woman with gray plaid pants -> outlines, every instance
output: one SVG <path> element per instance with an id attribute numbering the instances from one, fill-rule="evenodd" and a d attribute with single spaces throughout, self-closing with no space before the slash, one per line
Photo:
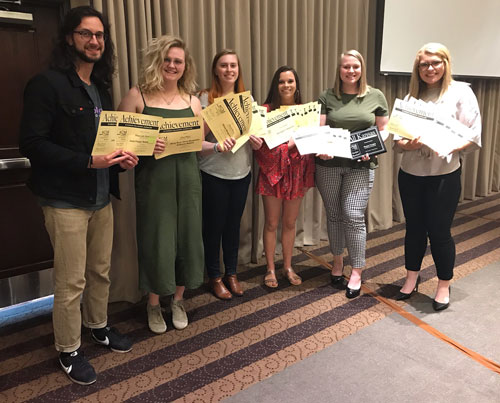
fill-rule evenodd
<path id="1" fill-rule="evenodd" d="M 346 298 L 354 298 L 360 295 L 362 270 L 365 265 L 366 231 L 364 215 L 374 181 L 374 169 L 377 165 L 377 160 L 366 155 L 358 161 L 319 154 L 316 159 L 316 184 L 324 202 L 327 215 L 327 224 L 330 247 L 333 257 L 331 280 L 335 285 L 343 285 L 343 249 L 347 247 L 349 255 L 352 271 L 346 291 Z M 351 131 L 364 130 L 376 124 L 381 133 L 388 123 L 388 105 L 382 92 L 366 84 L 366 68 L 362 55 L 355 50 L 350 50 L 340 56 L 334 87 L 323 92 L 318 99 L 321 106 L 321 125 L 327 124 L 334 128 L 342 128 Z"/>

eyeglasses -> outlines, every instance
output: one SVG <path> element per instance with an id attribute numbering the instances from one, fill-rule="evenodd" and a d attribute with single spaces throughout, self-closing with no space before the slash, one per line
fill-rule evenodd
<path id="1" fill-rule="evenodd" d="M 87 30 L 83 30 L 79 31 L 75 31 L 73 32 L 80 35 L 83 40 L 90 41 L 95 35 L 96 40 L 100 42 L 105 41 L 106 37 L 105 33 L 101 32 L 92 33 L 91 31 Z"/>
<path id="2" fill-rule="evenodd" d="M 435 69 L 439 67 L 443 64 L 443 60 L 437 61 L 438 60 L 430 62 L 423 62 L 418 64 L 419 69 L 424 70 L 426 70 L 430 68 L 431 65 L 434 69 Z"/>

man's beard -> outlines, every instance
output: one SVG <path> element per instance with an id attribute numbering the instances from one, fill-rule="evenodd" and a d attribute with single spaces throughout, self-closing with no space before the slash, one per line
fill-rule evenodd
<path id="1" fill-rule="evenodd" d="M 89 57 L 83 52 L 79 50 L 75 47 L 73 47 L 75 53 L 77 57 L 81 59 L 83 62 L 90 63 L 97 63 L 102 57 L 102 52 L 100 55 L 93 58 Z"/>

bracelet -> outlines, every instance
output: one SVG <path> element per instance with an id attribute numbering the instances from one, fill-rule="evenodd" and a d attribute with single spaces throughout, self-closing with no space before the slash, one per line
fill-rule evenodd
<path id="1" fill-rule="evenodd" d="M 218 143 L 215 143 L 213 149 L 214 149 L 214 153 L 219 153 L 220 151 L 218 149 Z"/>

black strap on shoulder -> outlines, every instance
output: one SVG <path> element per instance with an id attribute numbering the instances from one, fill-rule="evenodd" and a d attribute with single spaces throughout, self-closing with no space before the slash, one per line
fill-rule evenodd
<path id="1" fill-rule="evenodd" d="M 145 99 L 141 90 L 139 89 L 142 99 L 143 99 L 144 107 L 147 107 L 145 100 Z"/>

